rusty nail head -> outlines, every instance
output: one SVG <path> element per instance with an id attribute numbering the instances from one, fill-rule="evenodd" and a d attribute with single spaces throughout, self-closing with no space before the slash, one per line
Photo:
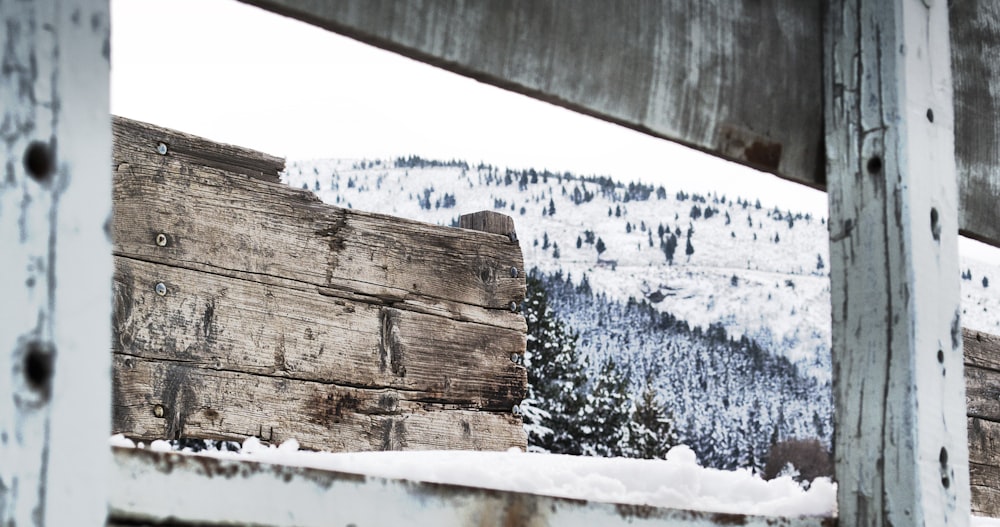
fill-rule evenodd
<path id="1" fill-rule="evenodd" d="M 153 412 L 155 417 L 159 418 L 163 418 L 164 416 L 164 407 L 160 404 L 156 404 L 154 407 Z"/>
<path id="2" fill-rule="evenodd" d="M 160 142 L 157 146 L 156 152 L 161 155 L 166 155 L 168 151 L 168 148 L 166 144 L 162 142 Z"/>
<path id="3" fill-rule="evenodd" d="M 512 278 L 517 278 L 518 276 L 518 269 L 515 267 L 511 267 L 510 273 Z"/>
<path id="4" fill-rule="evenodd" d="M 164 283 L 161 282 L 156 284 L 155 289 L 156 293 L 160 296 L 165 296 L 167 292 L 167 289 Z"/>
<path id="5" fill-rule="evenodd" d="M 165 234 L 161 233 L 159 233 L 156 237 L 156 244 L 161 247 L 165 247 L 167 244 L 167 238 Z"/>

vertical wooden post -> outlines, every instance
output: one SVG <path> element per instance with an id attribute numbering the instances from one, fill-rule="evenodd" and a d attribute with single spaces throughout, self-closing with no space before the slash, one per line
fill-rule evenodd
<path id="1" fill-rule="evenodd" d="M 912 525 L 963 526 L 969 523 L 968 459 L 959 299 L 957 198 L 947 2 L 940 0 L 831 0 L 825 23 L 825 106 L 830 218 L 834 383 L 836 410 L 835 447 L 840 526 Z"/>
<path id="2" fill-rule="evenodd" d="M 35 1 L 0 1 L 0 41 L 4 42 L 0 80 L 0 242 L 0 468 L 0 525 L 103 525 L 107 518 L 106 479 L 109 469 L 110 394 L 111 248 L 109 229 L 111 210 L 111 137 L 109 107 L 109 4 L 107 0 L 43 0 Z"/>

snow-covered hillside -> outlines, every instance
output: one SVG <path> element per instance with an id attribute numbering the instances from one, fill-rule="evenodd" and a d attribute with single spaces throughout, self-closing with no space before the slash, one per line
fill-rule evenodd
<path id="1" fill-rule="evenodd" d="M 514 217 L 527 266 L 577 277 L 587 276 L 593 288 L 615 299 L 644 298 L 695 327 L 721 324 L 734 339 L 746 335 L 770 351 L 787 357 L 805 371 L 821 379 L 829 379 L 830 315 L 826 213 L 777 209 L 768 205 L 767 196 L 728 196 L 722 188 L 710 195 L 690 193 L 681 188 L 616 183 L 606 178 L 580 178 L 572 175 L 433 161 L 413 157 L 393 160 L 319 160 L 291 162 L 284 177 L 288 184 L 313 190 L 327 203 L 384 213 L 452 226 L 460 215 L 480 210 L 498 210 Z M 1000 334 L 1000 268 L 996 263 L 963 258 L 962 268 L 971 272 L 971 278 L 962 280 L 963 326 Z M 669 265 L 664 250 L 672 234 L 677 243 Z"/>

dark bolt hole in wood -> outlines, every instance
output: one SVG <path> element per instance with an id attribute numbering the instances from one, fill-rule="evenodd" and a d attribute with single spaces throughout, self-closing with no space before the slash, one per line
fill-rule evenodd
<path id="1" fill-rule="evenodd" d="M 930 214 L 930 218 L 932 233 L 932 235 L 935 241 L 940 241 L 941 228 L 939 224 L 939 214 L 936 208 L 931 208 Z"/>
<path id="2" fill-rule="evenodd" d="M 24 360 L 24 371 L 27 383 L 30 388 L 36 391 L 43 392 L 47 392 L 53 372 L 53 352 L 50 347 L 38 342 L 32 342 L 28 344 Z"/>
<path id="3" fill-rule="evenodd" d="M 24 165 L 29 176 L 41 183 L 47 183 L 51 178 L 51 176 L 54 171 L 54 157 L 48 145 L 39 141 L 35 141 L 30 144 L 25 152 L 24 159 Z"/>
<path id="4" fill-rule="evenodd" d="M 878 156 L 874 156 L 868 161 L 867 166 L 867 170 L 870 174 L 874 175 L 879 173 L 882 169 L 882 159 Z"/>
<path id="5" fill-rule="evenodd" d="M 932 110 L 933 109 L 928 109 L 926 115 L 929 122 L 933 123 L 934 121 L 934 114 Z"/>
<path id="6" fill-rule="evenodd" d="M 939 349 L 937 352 L 937 358 L 938 362 L 943 364 L 944 360 L 944 355 L 943 351 Z"/>

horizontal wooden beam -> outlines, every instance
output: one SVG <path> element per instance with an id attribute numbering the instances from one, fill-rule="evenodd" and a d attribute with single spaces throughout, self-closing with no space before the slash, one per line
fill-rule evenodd
<path id="1" fill-rule="evenodd" d="M 303 468 L 134 449 L 113 449 L 113 480 L 109 505 L 109 525 L 153 523 L 158 525 L 247 524 L 278 527 L 289 526 L 367 525 L 502 526 L 576 527 L 580 525 L 710 527 L 734 524 L 749 527 L 835 527 L 835 518 L 806 517 L 786 518 L 678 510 L 635 505 L 621 505 L 444 484 L 425 483 Z M 264 496 L 268 499 L 246 499 L 250 496 Z"/>
<path id="2" fill-rule="evenodd" d="M 980 332 L 964 329 L 963 334 L 963 343 L 965 362 L 966 390 L 968 422 L 970 481 L 973 513 L 982 516 L 1000 518 L 1000 337 Z"/>
<path id="3" fill-rule="evenodd" d="M 666 2 L 639 2 L 503 0 L 490 2 L 359 0 L 328 2 L 320 0 L 242 0 L 256 5 L 485 82 L 679 143 L 816 188 L 825 188 L 822 91 L 822 2 L 802 2 L 797 0 Z M 990 0 L 956 0 L 950 11 L 955 93 L 955 131 L 961 207 L 959 227 L 962 233 L 1000 247 L 1000 105 L 994 96 L 1000 89 L 1000 5 Z M 951 113 L 951 108 L 929 108 L 931 118 Z"/>

